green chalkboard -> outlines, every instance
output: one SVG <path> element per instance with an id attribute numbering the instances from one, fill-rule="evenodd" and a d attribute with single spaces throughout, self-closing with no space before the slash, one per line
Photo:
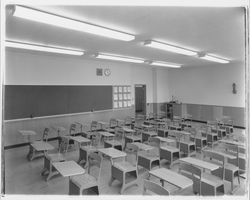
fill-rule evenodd
<path id="1" fill-rule="evenodd" d="M 76 113 L 93 111 L 104 110 L 112 109 L 112 86 L 91 86 L 51 86 L 29 85 L 5 85 L 4 88 L 4 119 L 6 120 L 47 116 L 55 115 Z"/>

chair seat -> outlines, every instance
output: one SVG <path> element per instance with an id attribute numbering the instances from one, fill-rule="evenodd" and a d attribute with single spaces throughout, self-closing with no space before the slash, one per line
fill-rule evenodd
<path id="1" fill-rule="evenodd" d="M 126 172 L 136 170 L 136 166 L 135 166 L 130 163 L 126 161 L 122 161 L 124 162 L 116 162 L 112 165 L 115 167 L 121 170 L 122 171 Z"/>
<path id="2" fill-rule="evenodd" d="M 239 170 L 239 167 L 236 166 L 232 164 L 228 163 L 225 164 L 225 169 L 228 170 L 233 171 L 234 172 Z"/>
<path id="3" fill-rule="evenodd" d="M 90 188 L 98 185 L 96 178 L 88 174 L 85 174 L 81 175 L 73 176 L 70 180 L 82 190 L 83 189 Z"/>
<path id="4" fill-rule="evenodd" d="M 65 159 L 63 155 L 59 153 L 55 153 L 57 154 L 49 154 L 46 156 L 50 161 L 55 162 L 64 161 Z"/>
<path id="5" fill-rule="evenodd" d="M 139 152 L 138 155 L 139 156 L 146 158 L 149 160 L 158 160 L 159 158 L 159 156 L 156 152 L 152 151 L 146 152 L 148 151 L 141 151 L 143 152 Z"/>
<path id="6" fill-rule="evenodd" d="M 218 177 L 208 173 L 203 173 L 201 179 L 202 182 L 206 183 L 215 187 L 217 187 L 224 184 L 223 181 L 224 180 L 222 180 Z"/>

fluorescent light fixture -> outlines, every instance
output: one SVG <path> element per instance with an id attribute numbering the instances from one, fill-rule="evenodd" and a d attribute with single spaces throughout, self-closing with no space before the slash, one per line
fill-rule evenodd
<path id="1" fill-rule="evenodd" d="M 93 34 L 111 38 L 126 41 L 130 41 L 135 39 L 135 36 L 127 33 L 125 33 L 96 25 L 75 20 L 55 15 L 40 11 L 19 6 L 15 6 L 15 10 L 14 11 L 13 16 L 29 20 L 47 24 L 73 30 L 85 32 Z"/>
<path id="2" fill-rule="evenodd" d="M 129 62 L 138 63 L 144 63 L 144 60 L 138 59 L 136 58 L 126 57 L 115 55 L 108 55 L 100 54 L 95 58 L 105 59 L 119 61 Z"/>
<path id="3" fill-rule="evenodd" d="M 173 68 L 179 68 L 182 66 L 178 64 L 168 63 L 162 62 L 154 61 L 150 64 L 156 66 L 168 67 Z"/>
<path id="4" fill-rule="evenodd" d="M 25 43 L 14 41 L 5 41 L 5 47 L 8 47 L 22 49 L 38 51 L 48 52 L 53 53 L 65 54 L 74 55 L 80 56 L 84 54 L 82 51 L 70 49 L 54 47 L 50 46 L 45 46 L 38 44 L 31 44 Z"/>
<path id="5" fill-rule="evenodd" d="M 144 44 L 145 46 L 149 46 L 150 47 L 159 49 L 172 52 L 176 53 L 190 56 L 194 56 L 197 55 L 197 52 L 183 48 L 167 44 L 161 42 L 151 41 L 147 41 Z"/>
<path id="6" fill-rule="evenodd" d="M 223 58 L 221 58 L 209 55 L 205 55 L 199 58 L 214 62 L 225 64 L 229 63 L 230 61 Z"/>

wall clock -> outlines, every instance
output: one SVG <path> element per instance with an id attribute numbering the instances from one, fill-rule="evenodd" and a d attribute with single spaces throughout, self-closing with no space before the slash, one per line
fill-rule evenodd
<path id="1" fill-rule="evenodd" d="M 104 72 L 105 76 L 110 76 L 111 72 L 111 70 L 107 68 L 103 70 L 105 71 Z"/>

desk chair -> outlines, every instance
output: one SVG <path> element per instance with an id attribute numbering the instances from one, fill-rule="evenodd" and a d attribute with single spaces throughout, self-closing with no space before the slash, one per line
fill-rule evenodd
<path id="1" fill-rule="evenodd" d="M 125 118 L 125 126 L 127 126 L 131 128 L 132 122 L 132 118 L 128 116 L 128 117 Z"/>
<path id="2" fill-rule="evenodd" d="M 101 130 L 99 127 L 99 125 L 97 121 L 92 121 L 90 127 L 90 131 L 96 131 Z"/>
<path id="3" fill-rule="evenodd" d="M 127 133 L 125 136 L 125 143 L 124 147 L 126 148 L 127 143 L 139 142 L 143 142 L 142 141 L 141 131 L 139 130 L 138 130 L 134 133 Z"/>
<path id="4" fill-rule="evenodd" d="M 115 118 L 111 118 L 110 121 L 109 126 L 110 128 L 114 128 L 118 126 L 118 122 Z"/>
<path id="5" fill-rule="evenodd" d="M 148 142 L 145 143 L 156 148 L 153 149 L 148 151 L 140 151 L 138 154 L 138 165 L 139 165 L 150 171 L 152 168 L 156 167 L 160 167 L 160 155 L 159 157 L 160 139 L 158 138 L 150 137 L 148 141 Z"/>
<path id="6" fill-rule="evenodd" d="M 194 155 L 196 152 L 196 147 L 195 143 L 190 140 L 190 136 L 186 136 L 184 137 L 182 133 L 179 131 L 175 131 L 176 138 L 177 144 L 177 149 L 179 146 L 180 153 L 181 153 L 188 156 Z"/>
<path id="7" fill-rule="evenodd" d="M 29 148 L 29 152 L 27 156 L 28 160 L 32 161 L 35 158 L 39 157 L 44 156 L 47 150 L 46 148 L 42 148 L 40 147 L 44 145 L 42 144 L 46 144 L 48 140 L 49 130 L 49 128 L 45 128 L 43 133 L 42 138 L 41 140 L 30 143 Z"/>
<path id="8" fill-rule="evenodd" d="M 88 156 L 88 162 L 89 164 L 88 169 L 88 173 L 82 174 L 84 175 L 79 175 L 71 177 L 69 181 L 69 194 L 72 195 L 80 195 L 84 193 L 84 192 L 88 193 L 90 189 L 91 190 L 95 192 L 95 194 L 99 195 L 99 183 L 102 166 L 102 157 L 96 153 L 90 153 Z"/>
<path id="9" fill-rule="evenodd" d="M 221 166 L 217 169 L 210 172 L 212 173 L 203 173 L 202 176 L 202 193 L 200 194 L 207 195 L 217 195 L 217 192 L 221 191 L 224 195 L 225 190 L 224 189 L 225 169 L 225 157 L 218 153 L 204 150 L 202 151 L 203 159 L 218 165 Z"/>
<path id="10" fill-rule="evenodd" d="M 80 147 L 79 151 L 79 155 L 78 164 L 82 166 L 83 168 L 87 168 L 88 166 L 88 158 L 89 154 L 94 153 L 98 153 L 98 149 L 95 147 L 91 145 L 90 146 L 86 146 Z"/>
<path id="11" fill-rule="evenodd" d="M 136 145 L 128 143 L 126 148 L 125 151 L 127 154 L 126 160 L 121 161 L 117 161 L 113 163 L 113 161 L 112 160 L 111 173 L 111 179 L 109 183 L 110 186 L 115 179 L 119 180 L 122 184 L 121 191 L 120 189 L 120 194 L 123 194 L 124 190 L 133 185 L 135 185 L 139 186 L 138 183 L 138 176 L 137 157 L 138 148 Z M 135 158 L 134 161 L 135 162 L 129 161 L 129 156 L 133 156 Z"/>
<path id="12" fill-rule="evenodd" d="M 231 160 L 231 161 L 234 160 L 234 162 L 230 162 L 230 160 L 229 158 L 229 162 L 225 163 L 225 180 L 230 181 L 231 183 L 231 190 L 233 193 L 234 187 L 234 179 L 237 175 L 239 185 L 240 183 L 240 178 L 239 159 L 239 148 L 237 145 L 227 144 L 223 144 L 224 152 L 235 156 L 236 158 Z M 220 170 L 218 170 L 213 172 L 214 174 L 219 176 L 220 174 Z"/>
<path id="13" fill-rule="evenodd" d="M 143 186 L 143 195 L 166 195 L 168 196 L 170 194 L 168 190 L 160 185 L 156 183 L 149 180 L 144 179 Z"/>
<path id="14" fill-rule="evenodd" d="M 114 129 L 115 133 L 114 133 L 115 135 L 112 140 L 108 140 L 104 141 L 104 148 L 107 148 L 112 147 L 118 150 L 122 151 L 123 149 L 122 136 L 123 138 L 123 132 L 119 132 L 120 128 L 119 129 L 118 127 Z"/>
<path id="15" fill-rule="evenodd" d="M 44 158 L 44 167 L 41 173 L 42 177 L 43 176 L 47 175 L 46 180 L 47 181 L 54 176 L 58 174 L 58 171 L 53 167 L 52 163 L 55 162 L 61 162 L 65 161 L 64 155 L 63 154 L 67 152 L 68 148 L 68 138 L 66 137 L 61 137 L 61 142 L 59 147 L 58 152 L 54 153 L 48 153 Z"/>

